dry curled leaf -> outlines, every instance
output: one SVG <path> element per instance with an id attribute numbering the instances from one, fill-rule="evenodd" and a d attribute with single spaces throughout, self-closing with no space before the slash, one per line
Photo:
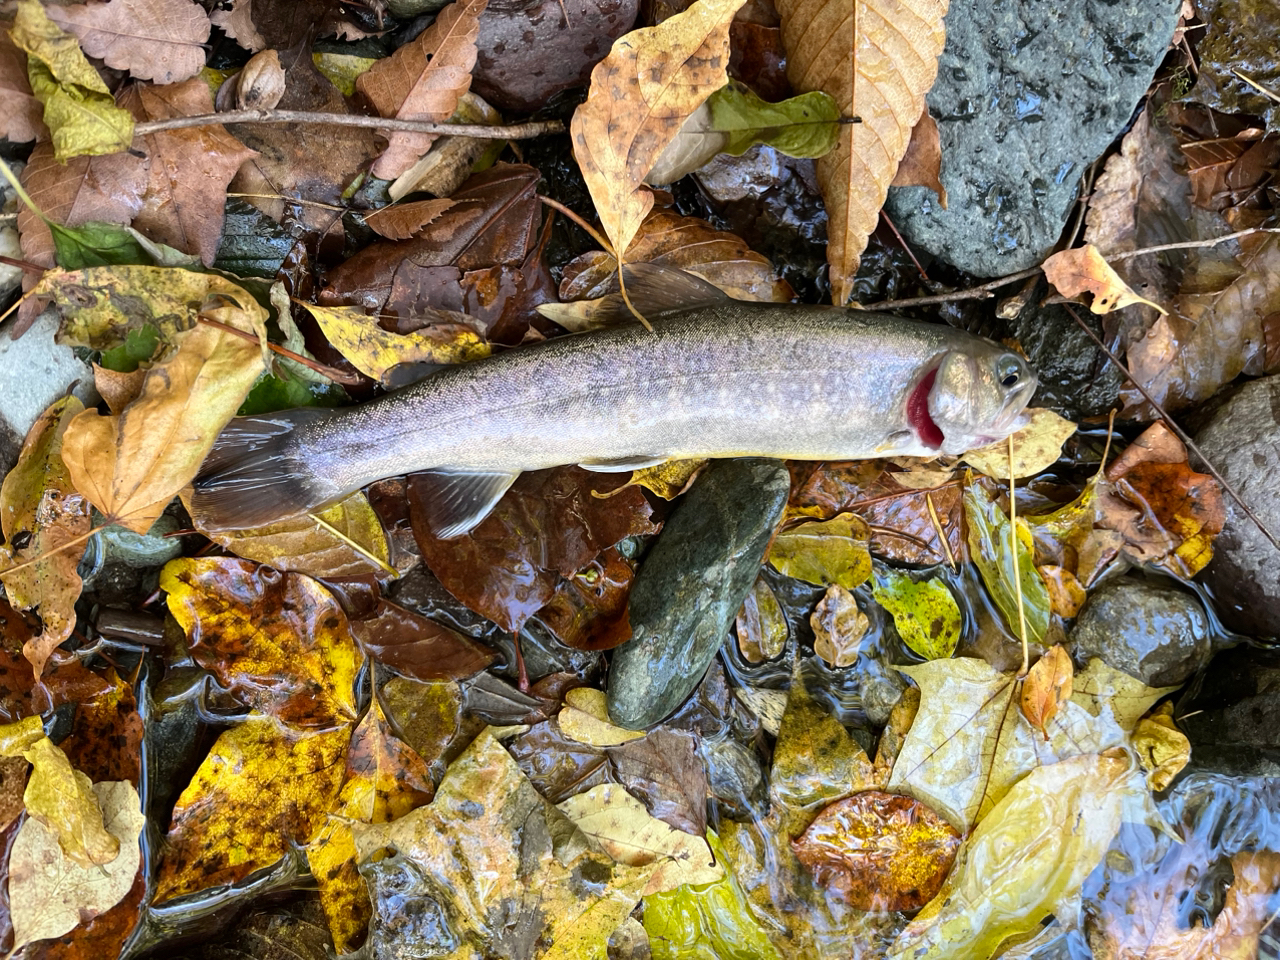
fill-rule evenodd
<path id="1" fill-rule="evenodd" d="M 834 303 L 843 304 L 849 300 L 858 263 L 911 138 L 912 130 L 923 113 L 926 94 L 933 84 L 945 37 L 943 22 L 949 0 L 860 0 L 856 5 L 848 0 L 778 0 L 789 80 L 797 91 L 823 90 L 834 98 L 846 117 L 859 117 L 862 122 L 844 125 L 837 147 L 817 162 L 817 172 L 829 218 L 827 249 Z"/>
<path id="2" fill-rule="evenodd" d="M 624 255 L 654 203 L 653 193 L 642 183 L 659 156 L 679 132 L 685 121 L 713 92 L 726 84 L 730 20 L 745 0 L 701 0 L 696 5 L 654 27 L 633 30 L 616 41 L 609 55 L 594 68 L 587 100 L 574 112 L 570 129 L 574 153 L 607 236 L 620 256 Z"/>
<path id="3" fill-rule="evenodd" d="M 1030 670 L 1022 685 L 1020 703 L 1023 716 L 1048 740 L 1047 724 L 1057 715 L 1063 704 L 1070 699 L 1073 691 L 1073 664 L 1063 645 L 1058 644 L 1047 650 Z"/>
<path id="4" fill-rule="evenodd" d="M 1145 304 L 1155 308 L 1162 314 L 1168 313 L 1163 307 L 1136 294 L 1119 276 L 1094 245 L 1087 243 L 1082 247 L 1061 251 L 1049 257 L 1043 264 L 1044 273 L 1049 282 L 1065 297 L 1073 297 L 1086 292 L 1093 294 L 1089 309 L 1096 314 L 1103 314 L 1135 304 Z"/>

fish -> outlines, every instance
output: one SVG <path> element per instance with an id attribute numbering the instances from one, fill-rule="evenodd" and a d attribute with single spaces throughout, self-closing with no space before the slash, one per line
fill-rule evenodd
<path id="1" fill-rule="evenodd" d="M 327 506 L 380 479 L 416 473 L 428 487 L 426 521 L 437 538 L 459 537 L 480 524 L 521 472 L 572 464 L 603 473 L 630 471 L 674 459 L 752 456 L 799 460 L 853 460 L 887 456 L 954 456 L 1003 438 L 1023 425 L 1037 377 L 1019 353 L 952 327 L 840 307 L 751 302 L 734 299 L 701 278 L 666 267 L 633 263 L 626 267 L 628 297 L 650 324 L 634 322 L 616 293 L 597 311 L 615 322 L 603 329 L 567 335 L 440 370 L 412 385 L 350 408 L 304 409 L 232 420 L 220 434 L 193 484 L 192 514 L 206 530 L 217 532 L 256 528 Z"/>

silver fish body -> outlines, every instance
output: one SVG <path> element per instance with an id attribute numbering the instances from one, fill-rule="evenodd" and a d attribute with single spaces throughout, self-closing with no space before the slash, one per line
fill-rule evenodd
<path id="1" fill-rule="evenodd" d="M 441 535 L 458 535 L 478 523 L 520 472 L 574 463 L 598 470 L 623 470 L 672 458 L 763 456 L 792 459 L 841 460 L 880 456 L 956 454 L 1005 436 L 1018 426 L 1036 379 L 1021 357 L 985 340 L 948 327 L 840 308 L 743 302 L 715 295 L 711 304 L 658 317 L 652 332 L 635 323 L 554 339 L 439 372 L 412 386 L 359 406 L 332 411 L 308 410 L 231 422 L 196 483 L 193 512 L 211 530 L 253 527 L 337 500 L 378 478 L 432 470 L 442 479 L 440 510 L 431 522 Z"/>

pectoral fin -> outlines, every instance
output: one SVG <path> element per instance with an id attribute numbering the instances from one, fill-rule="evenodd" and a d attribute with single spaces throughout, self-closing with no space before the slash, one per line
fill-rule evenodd
<path id="1" fill-rule="evenodd" d="M 482 522 L 518 477 L 520 472 L 474 471 L 439 469 L 416 473 L 414 482 L 424 494 L 421 501 L 431 531 L 437 538 L 448 539 L 465 534 Z"/>
<path id="2" fill-rule="evenodd" d="M 637 456 L 581 462 L 577 465 L 588 471 L 606 473 L 622 473 L 651 467 L 667 461 L 668 457 L 664 456 Z"/>

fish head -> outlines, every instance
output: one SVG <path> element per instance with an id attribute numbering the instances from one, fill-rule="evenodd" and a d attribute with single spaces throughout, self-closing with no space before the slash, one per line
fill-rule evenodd
<path id="1" fill-rule="evenodd" d="M 925 403 L 917 402 L 909 412 L 913 427 L 921 441 L 944 454 L 957 455 L 1004 438 L 1026 422 L 1023 413 L 1037 385 L 1037 378 L 1024 359 L 1016 353 L 994 347 L 989 350 L 956 349 L 949 351 L 916 388 Z"/>

